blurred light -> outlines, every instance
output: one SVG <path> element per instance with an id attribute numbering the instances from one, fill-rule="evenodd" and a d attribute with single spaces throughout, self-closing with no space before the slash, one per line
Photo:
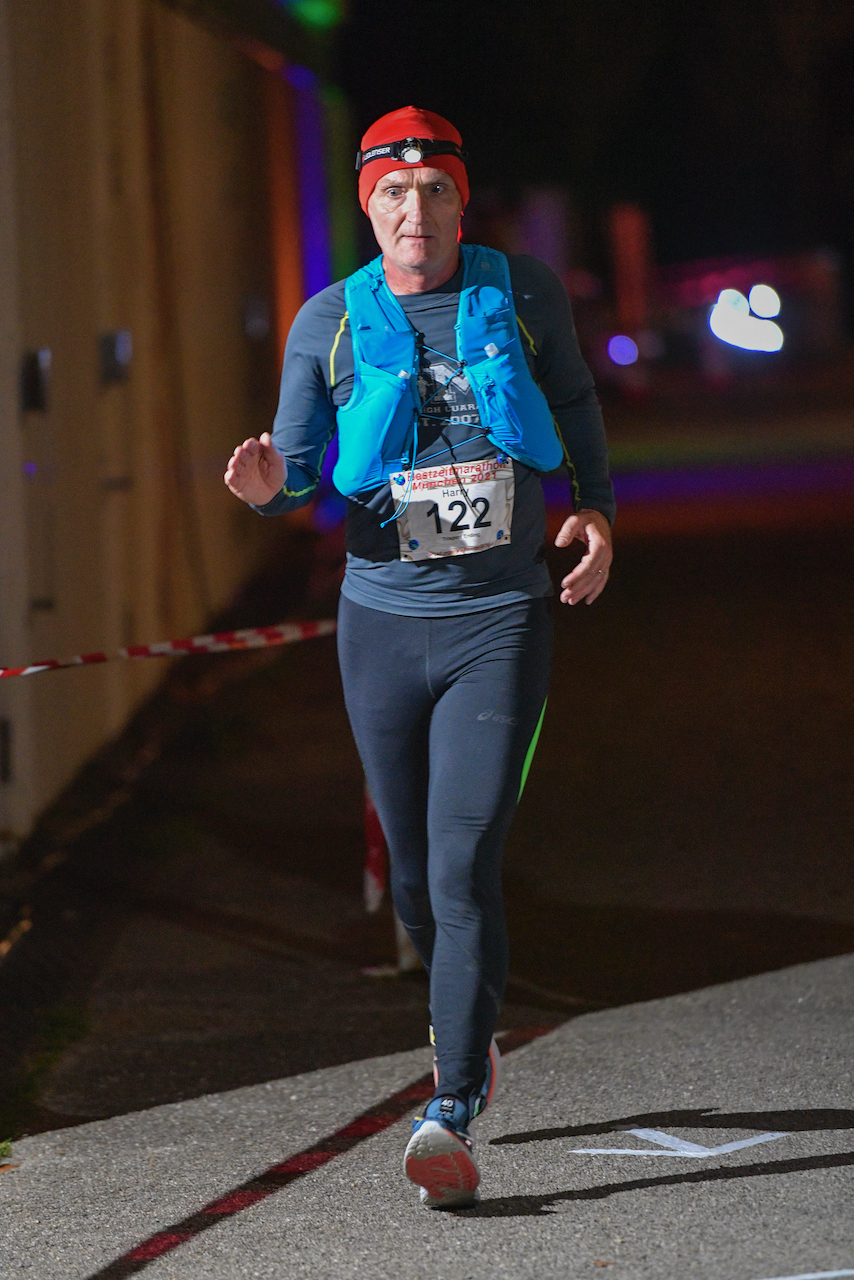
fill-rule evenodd
<path id="1" fill-rule="evenodd" d="M 734 289 L 728 288 L 722 291 L 718 298 L 718 305 L 726 306 L 731 308 L 740 313 L 748 314 L 750 310 L 748 300 L 740 292 Z"/>
<path id="2" fill-rule="evenodd" d="M 608 342 L 607 349 L 610 359 L 616 364 L 622 366 L 630 365 L 636 362 L 638 358 L 638 346 L 630 337 L 623 335 L 615 335 Z"/>
<path id="3" fill-rule="evenodd" d="M 133 343 L 130 331 L 123 329 L 102 334 L 98 340 L 101 381 L 105 385 L 124 381 L 128 379 L 133 353 Z"/>
<path id="4" fill-rule="evenodd" d="M 133 351 L 132 334 L 127 330 L 118 330 L 115 336 L 115 352 L 117 361 L 124 367 L 128 366 L 132 360 Z"/>
<path id="5" fill-rule="evenodd" d="M 319 532 L 328 533 L 340 527 L 346 517 L 347 501 L 334 492 L 320 500 L 315 507 L 312 516 L 312 523 Z"/>
<path id="6" fill-rule="evenodd" d="M 311 297 L 332 283 L 332 261 L 330 239 L 330 213 L 327 190 L 327 164 L 326 119 L 322 86 L 317 76 L 309 68 L 291 63 L 284 72 L 285 79 L 295 88 L 295 125 L 299 178 L 297 192 L 300 220 L 303 289 L 306 297 Z"/>
<path id="7" fill-rule="evenodd" d="M 296 19 L 305 25 L 325 29 L 329 28 L 337 24 L 342 19 L 342 9 L 341 0 L 280 0 Z"/>
<path id="8" fill-rule="evenodd" d="M 318 89 L 319 85 L 318 77 L 308 68 L 298 64 L 290 64 L 284 72 L 285 79 L 294 87 L 305 92 L 312 93 Z"/>
<path id="9" fill-rule="evenodd" d="M 764 318 L 776 317 L 780 313 L 781 305 L 779 295 L 772 287 L 762 284 L 756 284 L 749 292 L 749 304 L 752 311 L 758 316 Z"/>
<path id="10" fill-rule="evenodd" d="M 774 352 L 780 350 L 783 344 L 783 334 L 779 327 L 770 320 L 760 319 L 750 314 L 748 300 L 736 290 L 725 289 L 721 293 L 709 317 L 709 326 L 714 335 L 727 344 L 748 350 Z"/>
<path id="11" fill-rule="evenodd" d="M 38 470 L 37 464 L 32 461 L 25 461 L 23 464 L 23 470 L 24 474 L 31 477 L 36 475 Z"/>

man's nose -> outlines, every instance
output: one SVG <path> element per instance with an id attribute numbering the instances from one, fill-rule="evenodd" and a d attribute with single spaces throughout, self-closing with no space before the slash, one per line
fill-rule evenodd
<path id="1" fill-rule="evenodd" d="M 413 221 L 420 220 L 423 212 L 423 200 L 421 191 L 417 186 L 413 186 L 408 191 L 404 204 L 405 216 L 408 220 Z"/>

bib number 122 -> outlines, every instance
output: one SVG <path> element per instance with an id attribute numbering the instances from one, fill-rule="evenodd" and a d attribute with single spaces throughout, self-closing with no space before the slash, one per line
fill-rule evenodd
<path id="1" fill-rule="evenodd" d="M 460 532 L 472 528 L 477 529 L 490 528 L 492 522 L 486 519 L 490 507 L 489 500 L 482 496 L 475 496 L 469 504 L 460 499 L 456 499 L 447 504 L 447 513 L 458 510 L 458 514 L 450 525 L 449 532 Z M 425 513 L 427 517 L 434 519 L 437 534 L 443 534 L 442 515 L 438 503 L 434 503 Z M 470 507 L 476 516 L 473 526 L 463 520 Z M 448 513 L 446 519 L 451 518 Z"/>

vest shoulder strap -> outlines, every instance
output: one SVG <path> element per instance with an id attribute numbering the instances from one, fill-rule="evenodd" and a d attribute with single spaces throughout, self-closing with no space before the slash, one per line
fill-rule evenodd
<path id="1" fill-rule="evenodd" d="M 459 355 L 471 365 L 477 364 L 501 351 L 511 354 L 514 360 L 524 360 L 524 355 L 517 324 L 508 260 L 503 253 L 483 246 L 462 246 L 465 256 L 466 268 L 457 329 Z"/>
<path id="2" fill-rule="evenodd" d="M 485 246 L 475 245 L 460 245 L 464 263 L 463 291 L 485 287 L 497 289 L 504 294 L 509 303 L 512 298 L 512 291 L 507 256 L 501 252 Z"/>
<path id="3" fill-rule="evenodd" d="M 353 346 L 354 360 L 383 365 L 385 360 L 377 361 L 377 356 L 383 347 L 383 338 L 392 333 L 406 335 L 407 341 L 411 339 L 413 331 L 402 309 L 388 290 L 382 269 L 382 257 L 378 257 L 354 273 L 345 281 L 345 297 Z M 390 344 L 391 364 L 398 361 L 398 344 Z M 395 354 L 391 355 L 392 346 Z"/>

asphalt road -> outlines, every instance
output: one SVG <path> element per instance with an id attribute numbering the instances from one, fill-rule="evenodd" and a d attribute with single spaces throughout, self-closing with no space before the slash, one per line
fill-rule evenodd
<path id="1" fill-rule="evenodd" d="M 506 866 L 514 971 L 501 1026 L 560 1029 L 517 1053 L 518 1078 L 484 1126 L 485 1203 L 465 1219 L 419 1215 L 397 1171 L 403 1121 L 150 1266 L 152 1276 L 385 1276 L 585 1275 L 603 1262 L 639 1277 L 758 1280 L 848 1267 L 850 1167 L 804 1163 L 850 1151 L 851 961 L 823 959 L 854 952 L 845 609 L 851 562 L 845 531 L 826 521 L 818 525 L 625 540 L 607 594 L 595 608 L 558 611 L 555 679 L 540 747 L 509 843 Z M 361 901 L 361 775 L 343 709 L 332 640 L 273 653 L 186 660 L 175 667 L 161 693 L 49 813 L 18 861 L 0 864 L 0 903 L 7 931 L 25 916 L 31 923 L 0 964 L 2 1136 L 18 1137 L 0 1188 L 10 1214 L 0 1229 L 0 1261 L 39 1277 L 82 1276 L 348 1120 L 419 1075 L 425 1063 L 426 985 L 419 975 L 378 981 L 361 970 L 395 958 L 390 911 L 367 917 Z M 227 624 L 270 622 L 297 607 L 322 617 L 334 606 L 336 548 L 295 536 L 279 568 L 250 590 Z M 488 1138 L 583 1127 L 577 1146 L 609 1146 L 625 1120 L 700 1145 L 739 1141 L 761 1125 L 798 1134 L 680 1170 L 688 1157 L 575 1156 L 564 1133 L 490 1145 Z M 793 1168 L 704 1177 L 701 1170 L 782 1162 Z M 710 1134 L 704 1107 L 732 1118 Z"/>
<path id="2" fill-rule="evenodd" d="M 430 1060 L 425 1049 L 373 1059 L 29 1138 L 15 1145 L 20 1167 L 0 1179 L 0 1242 L 6 1275 L 28 1274 L 39 1280 L 115 1279 L 144 1271 L 151 1280 L 236 1280 L 241 1277 L 367 1277 L 371 1280 L 479 1280 L 490 1277 L 573 1280 L 603 1271 L 635 1280 L 760 1280 L 820 1273 L 845 1274 L 854 1266 L 851 1225 L 854 1119 L 852 1067 L 852 957 L 827 960 L 684 995 L 581 1016 L 507 1056 L 503 1092 L 475 1128 L 483 1179 L 481 1204 L 452 1214 L 424 1211 L 400 1169 L 409 1121 L 353 1127 L 352 1120 L 421 1077 Z"/>

